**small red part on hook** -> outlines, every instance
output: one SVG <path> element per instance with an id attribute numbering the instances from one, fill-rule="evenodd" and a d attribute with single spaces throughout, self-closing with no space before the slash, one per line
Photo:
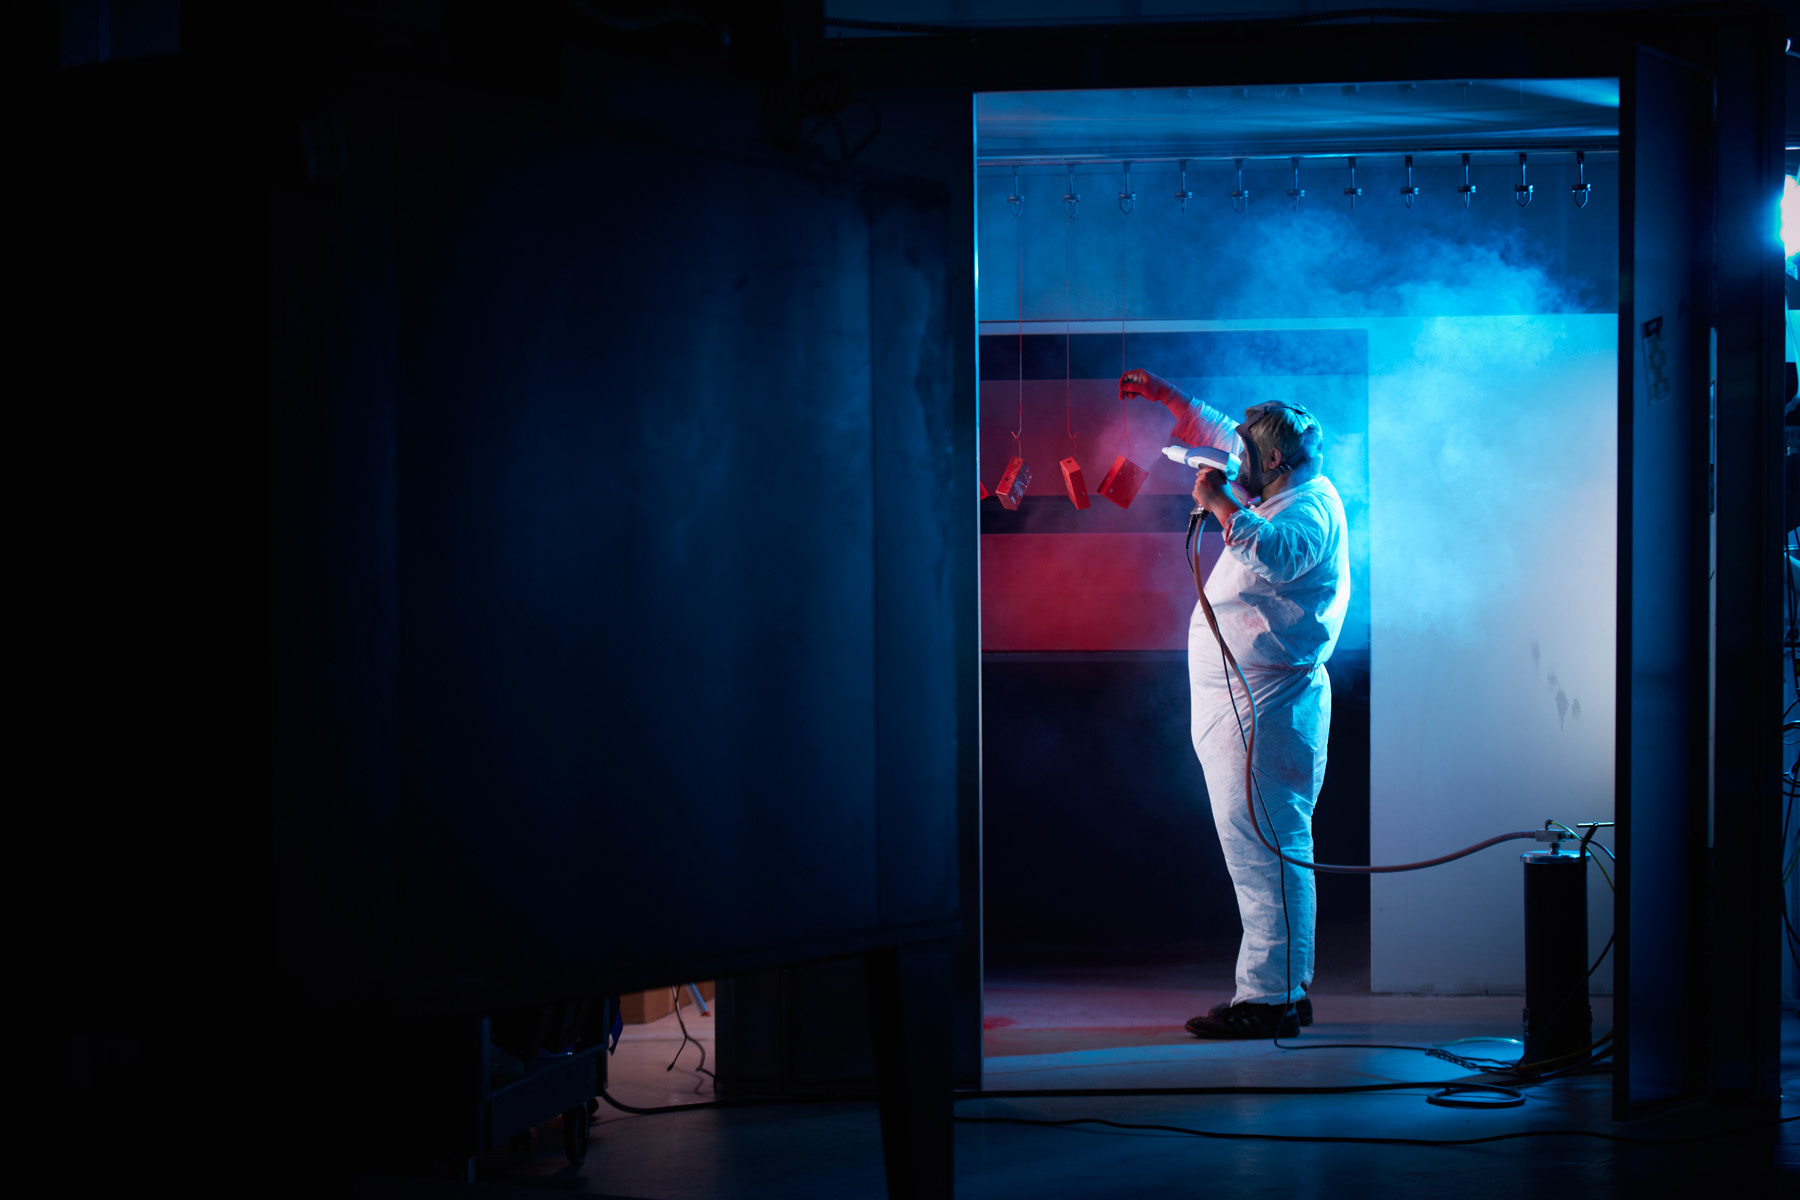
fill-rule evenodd
<path id="1" fill-rule="evenodd" d="M 1123 455 L 1119 455 L 1100 484 L 1099 493 L 1123 508 L 1128 507 L 1147 479 L 1147 473 Z"/>
<path id="2" fill-rule="evenodd" d="M 1081 469 L 1076 459 L 1072 456 L 1063 458 L 1060 464 L 1066 490 L 1075 508 L 1087 510 L 1090 506 L 1090 500 Z"/>
<path id="3" fill-rule="evenodd" d="M 995 491 L 1002 505 L 1009 510 L 1017 510 L 1020 501 L 1024 498 L 1031 479 L 1031 473 L 1021 457 L 1012 457 L 996 486 Z"/>

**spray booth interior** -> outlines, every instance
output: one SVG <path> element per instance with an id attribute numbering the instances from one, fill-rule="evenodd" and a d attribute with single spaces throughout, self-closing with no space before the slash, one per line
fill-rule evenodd
<path id="1" fill-rule="evenodd" d="M 981 500 L 985 929 L 989 988 L 1069 977 L 1069 967 L 1162 962 L 1209 1001 L 1229 997 L 1239 918 L 1189 735 L 1188 634 L 1196 596 L 1182 548 L 1194 471 L 1162 455 L 1174 439 L 1163 407 L 1118 397 L 1121 371 L 1145 367 L 1227 414 L 1270 400 L 1303 404 L 1324 426 L 1325 471 L 1343 497 L 1351 536 L 1352 600 L 1330 669 L 1329 763 L 1315 819 L 1319 861 L 1356 864 L 1422 860 L 1506 830 L 1613 820 L 1619 207 L 1616 79 L 1403 82 L 979 95 L 976 114 L 981 479 L 989 492 L 1021 458 L 1030 486 Z M 1320 878 L 1318 992 L 1521 993 L 1526 977 L 1518 842 L 1426 872 Z M 1585 913 L 1565 914 L 1597 954 L 1613 932 L 1611 893 L 1596 874 Z M 1147 471 L 1139 491 L 1118 504 L 1101 486 L 1120 458 Z M 1611 993 L 1610 955 L 1591 978 L 1594 994 Z M 1199 560 L 1210 570 L 1222 537 L 1206 533 Z"/>

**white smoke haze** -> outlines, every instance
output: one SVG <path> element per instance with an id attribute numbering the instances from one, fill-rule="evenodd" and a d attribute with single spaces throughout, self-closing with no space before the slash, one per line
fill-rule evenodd
<path id="1" fill-rule="evenodd" d="M 1289 186 L 1287 172 L 1245 171 L 1253 197 L 1244 215 L 1231 211 L 1229 174 L 1189 171 L 1195 197 L 1184 214 L 1165 194 L 1174 190 L 1176 175 L 1165 168 L 1133 170 L 1140 204 L 1127 216 L 1110 200 L 1118 175 L 1078 171 L 1077 188 L 1087 198 L 1071 222 L 1058 199 L 1067 183 L 1062 176 L 1024 175 L 1020 185 L 1027 202 L 1017 219 L 1007 209 L 1010 175 L 984 175 L 979 182 L 982 321 L 1018 319 L 1021 248 L 1025 321 L 1118 319 L 1203 320 L 1504 315 L 1616 311 L 1616 166 L 1597 162 L 1586 170 L 1597 200 L 1580 210 L 1566 199 L 1573 169 L 1551 164 L 1532 167 L 1539 196 L 1525 209 L 1511 202 L 1511 173 L 1500 167 L 1475 168 L 1478 197 L 1466 211 L 1453 191 L 1461 171 L 1423 167 L 1414 173 L 1425 193 L 1409 211 L 1396 198 L 1402 175 L 1389 165 L 1361 165 L 1358 177 L 1367 194 L 1354 213 L 1337 197 L 1328 172 L 1304 171 L 1313 189 L 1295 212 L 1281 193 Z"/>

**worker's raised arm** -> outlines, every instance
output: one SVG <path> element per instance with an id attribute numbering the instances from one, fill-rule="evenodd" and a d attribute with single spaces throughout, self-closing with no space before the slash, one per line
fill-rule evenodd
<path id="1" fill-rule="evenodd" d="M 1141 398 L 1165 405 L 1177 422 L 1170 436 L 1191 447 L 1209 446 L 1242 456 L 1243 445 L 1236 432 L 1238 423 L 1235 419 L 1189 396 L 1168 381 L 1147 370 L 1139 368 L 1126 371 L 1119 380 L 1120 398 Z"/>

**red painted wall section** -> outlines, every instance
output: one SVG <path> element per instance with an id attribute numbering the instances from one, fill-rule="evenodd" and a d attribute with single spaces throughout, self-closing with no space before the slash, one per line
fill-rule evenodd
<path id="1" fill-rule="evenodd" d="M 1196 598 L 1192 576 L 1184 562 L 1182 533 L 1023 534 L 981 538 L 981 611 L 984 651 L 1042 651 L 1185 650 L 1189 622 Z M 1208 571 L 1223 547 L 1217 534 L 1202 537 L 1202 572 Z"/>

